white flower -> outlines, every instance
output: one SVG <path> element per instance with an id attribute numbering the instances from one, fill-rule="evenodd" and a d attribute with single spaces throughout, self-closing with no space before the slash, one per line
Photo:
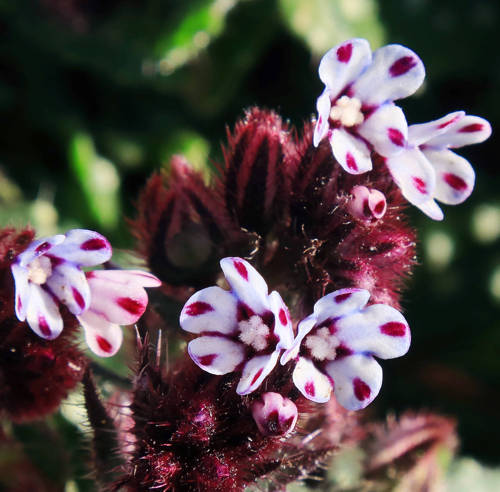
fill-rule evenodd
<path id="1" fill-rule="evenodd" d="M 401 153 L 386 159 L 386 164 L 406 199 L 434 220 L 443 220 L 443 213 L 435 200 L 451 205 L 462 203 L 472 192 L 475 180 L 475 173 L 469 162 L 449 149 L 482 142 L 491 135 L 491 127 L 488 121 L 476 116 L 466 115 L 462 110 L 447 115 L 437 120 L 428 123 L 411 125 L 408 132 L 408 140 L 405 150 Z"/>
<path id="2" fill-rule="evenodd" d="M 237 388 L 237 394 L 244 395 L 250 393 L 258 387 L 275 366 L 282 350 L 290 347 L 293 339 L 293 330 L 288 310 L 278 292 L 274 291 L 269 294 L 267 284 L 258 272 L 247 262 L 240 258 L 223 258 L 220 263 L 226 279 L 232 290 L 226 291 L 217 286 L 209 287 L 195 293 L 185 304 L 180 315 L 180 325 L 186 331 L 201 335 L 189 343 L 188 352 L 194 362 L 202 369 L 213 374 L 220 375 L 241 370 L 242 375 Z"/>
<path id="3" fill-rule="evenodd" d="M 358 410 L 367 406 L 379 393 L 382 382 L 382 369 L 373 356 L 384 359 L 395 358 L 403 355 L 408 351 L 410 343 L 410 330 L 404 317 L 395 309 L 387 305 L 377 304 L 366 307 L 370 295 L 368 291 L 354 288 L 347 288 L 328 294 L 315 303 L 313 313 L 299 323 L 297 336 L 292 347 L 283 354 L 280 363 L 285 364 L 292 359 L 297 360 L 293 375 L 294 384 L 306 398 L 319 403 L 328 401 L 333 390 L 338 403 L 349 410 Z"/>
<path id="4" fill-rule="evenodd" d="M 425 75 L 424 67 L 418 56 L 407 48 L 400 45 L 386 45 L 372 53 L 368 42 L 363 39 L 352 39 L 333 48 L 324 55 L 319 65 L 319 75 L 326 88 L 317 100 L 318 119 L 315 129 L 313 142 L 316 147 L 324 137 L 328 138 L 335 158 L 346 171 L 352 174 L 360 174 L 372 169 L 371 152 L 375 151 L 383 156 L 395 155 L 402 151 L 405 145 L 408 131 L 406 119 L 401 109 L 392 102 L 413 94 L 423 82 Z"/>

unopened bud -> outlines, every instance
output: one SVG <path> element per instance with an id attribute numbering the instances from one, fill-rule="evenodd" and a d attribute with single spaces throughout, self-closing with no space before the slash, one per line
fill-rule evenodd
<path id="1" fill-rule="evenodd" d="M 275 392 L 269 392 L 262 394 L 261 399 L 252 404 L 252 415 L 261 433 L 265 435 L 274 436 L 284 435 L 292 430 L 295 426 L 298 416 L 297 408 L 292 401 Z"/>
<path id="2" fill-rule="evenodd" d="M 352 188 L 351 193 L 353 197 L 348 206 L 348 209 L 352 216 L 358 219 L 372 221 L 377 220 L 383 217 L 386 211 L 387 207 L 386 199 L 383 193 L 375 189 L 370 189 L 364 186 L 356 186 Z"/>

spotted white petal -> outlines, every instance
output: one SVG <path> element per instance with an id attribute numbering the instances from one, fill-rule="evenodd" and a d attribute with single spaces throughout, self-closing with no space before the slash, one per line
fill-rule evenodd
<path id="1" fill-rule="evenodd" d="M 117 324 L 110 322 L 102 316 L 92 310 L 88 310 L 76 317 L 84 329 L 86 343 L 95 354 L 101 357 L 110 357 L 117 353 L 122 344 L 123 334 L 121 327 Z"/>
<path id="2" fill-rule="evenodd" d="M 135 271 L 117 270 L 97 270 L 87 273 L 87 278 L 91 293 L 91 309 L 106 318 L 109 322 L 121 325 L 133 324 L 141 317 L 147 307 L 148 299 L 147 293 L 142 286 L 143 281 L 142 277 L 137 275 Z M 145 277 L 144 281 L 148 282 L 151 280 Z"/>
<path id="3" fill-rule="evenodd" d="M 408 149 L 395 156 L 386 159 L 386 164 L 390 171 L 394 180 L 401 190 L 404 197 L 411 203 L 417 206 L 433 198 L 435 188 L 436 178 L 434 168 L 425 157 L 418 149 Z"/>
<path id="4" fill-rule="evenodd" d="M 431 199 L 421 204 L 415 205 L 429 217 L 434 220 L 440 221 L 443 220 L 444 216 L 443 212 L 435 200 Z"/>
<path id="5" fill-rule="evenodd" d="M 294 384 L 305 397 L 315 402 L 320 403 L 327 402 L 330 398 L 332 389 L 332 385 L 328 377 L 317 369 L 313 363 L 308 359 L 300 357 L 296 365 L 292 376 Z"/>
<path id="6" fill-rule="evenodd" d="M 324 137 L 325 137 L 328 132 L 329 128 L 329 116 L 331 108 L 331 104 L 330 93 L 327 87 L 319 97 L 318 97 L 316 105 L 318 114 L 318 118 L 316 124 L 313 136 L 313 143 L 316 148 Z"/>
<path id="7" fill-rule="evenodd" d="M 386 102 L 404 98 L 414 93 L 421 85 L 425 77 L 425 70 L 422 62 L 416 54 L 404 46 L 394 44 L 385 46 L 375 51 L 373 55 L 373 61 L 354 83 L 351 90 L 354 96 L 360 99 L 365 106 L 377 106 Z"/>
<path id="8" fill-rule="evenodd" d="M 323 297 L 316 302 L 314 306 L 314 315 L 316 319 L 316 324 L 320 324 L 329 318 L 336 318 L 348 315 L 363 308 L 367 303 L 371 295 L 367 290 L 355 288 L 345 288 L 333 292 Z"/>
<path id="9" fill-rule="evenodd" d="M 312 314 L 302 320 L 298 325 L 298 331 L 297 335 L 292 344 L 290 348 L 284 352 L 281 358 L 280 363 L 284 365 L 291 360 L 296 358 L 299 354 L 300 348 L 302 341 L 307 334 L 313 329 L 316 324 L 317 320 L 315 315 Z"/>
<path id="10" fill-rule="evenodd" d="M 62 303 L 66 305 L 73 314 L 78 315 L 87 309 L 90 303 L 90 289 L 85 274 L 77 267 L 72 263 L 68 263 L 63 261 L 53 268 L 52 273 L 48 278 L 46 284 L 49 288 L 52 294 Z"/>
<path id="11" fill-rule="evenodd" d="M 409 349 L 411 338 L 409 326 L 401 313 L 388 305 L 376 304 L 368 307 L 359 312 L 338 319 L 335 323 L 336 330 L 335 335 L 346 347 L 355 352 L 369 353 L 384 359 L 396 358 L 405 354 Z"/>
<path id="12" fill-rule="evenodd" d="M 92 266 L 100 264 L 110 259 L 112 252 L 111 246 L 109 242 L 105 237 L 98 233 L 90 230 L 80 229 L 74 229 L 66 232 L 64 241 L 51 250 L 51 254 L 55 256 L 76 264 L 80 266 Z"/>
<path id="13" fill-rule="evenodd" d="M 427 141 L 427 146 L 432 147 L 444 147 L 457 148 L 468 145 L 479 143 L 484 141 L 490 136 L 492 131 L 490 123 L 486 120 L 477 116 L 467 115 L 448 127 L 446 132 L 436 136 Z"/>
<path id="14" fill-rule="evenodd" d="M 220 264 L 226 279 L 238 299 L 249 307 L 257 314 L 261 314 L 269 309 L 268 296 L 268 288 L 266 282 L 253 266 L 241 258 L 235 257 L 228 257 L 221 260 Z"/>
<path id="15" fill-rule="evenodd" d="M 371 62 L 372 56 L 370 45 L 367 40 L 358 38 L 349 40 L 329 50 L 323 57 L 319 66 L 319 75 L 321 80 L 330 91 L 332 99 L 337 98 L 345 89 L 349 85 L 356 79 Z"/>
<path id="16" fill-rule="evenodd" d="M 191 333 L 218 332 L 224 334 L 229 334 L 234 333 L 237 329 L 237 300 L 231 293 L 216 286 L 212 286 L 201 290 L 192 295 L 188 300 L 181 311 L 180 320 L 180 324 L 183 329 Z"/>
<path id="17" fill-rule="evenodd" d="M 25 267 L 36 258 L 50 251 L 65 240 L 65 235 L 56 235 L 51 237 L 38 239 L 32 242 L 23 252 L 18 255 L 18 262 L 21 267 Z"/>
<path id="18" fill-rule="evenodd" d="M 275 366 L 279 357 L 279 351 L 274 351 L 273 353 L 266 355 L 256 356 L 250 359 L 245 365 L 242 372 L 242 375 L 237 387 L 236 392 L 241 395 L 249 394 L 259 387 L 262 382 L 269 374 Z"/>
<path id="19" fill-rule="evenodd" d="M 15 310 L 17 318 L 21 321 L 25 321 L 30 292 L 30 288 L 28 282 L 28 270 L 17 263 L 13 263 L 11 266 L 11 270 L 15 283 Z"/>
<path id="20" fill-rule="evenodd" d="M 233 371 L 245 360 L 245 350 L 243 345 L 222 336 L 201 336 L 188 343 L 188 352 L 192 360 L 202 369 L 212 374 L 219 375 L 225 374 Z"/>
<path id="21" fill-rule="evenodd" d="M 273 291 L 269 296 L 269 302 L 270 308 L 274 315 L 275 320 L 274 333 L 279 337 L 279 341 L 275 349 L 287 349 L 291 347 L 293 343 L 293 331 L 291 319 L 288 309 L 286 305 L 277 291 Z"/>
<path id="22" fill-rule="evenodd" d="M 324 368 L 334 382 L 334 391 L 335 397 L 339 404 L 349 410 L 359 410 L 366 407 L 378 394 L 380 390 L 383 378 L 382 369 L 378 363 L 370 356 L 359 354 L 355 354 L 328 363 Z"/>
<path id="23" fill-rule="evenodd" d="M 360 139 L 353 136 L 342 129 L 334 129 L 330 138 L 330 142 L 333 154 L 345 171 L 351 174 L 362 174 L 372 169 L 372 163 L 370 155 L 370 151 L 366 144 Z"/>
<path id="24" fill-rule="evenodd" d="M 461 203 L 469 197 L 474 187 L 475 181 L 475 173 L 469 162 L 464 158 L 449 150 L 437 150 L 427 149 L 422 152 L 434 168 L 436 173 L 436 185 L 434 195 L 435 198 L 443 203 L 453 205 Z"/>
<path id="25" fill-rule="evenodd" d="M 397 106 L 391 103 L 387 103 L 382 105 L 371 114 L 365 120 L 358 128 L 358 133 L 368 141 L 381 156 L 388 156 L 398 154 L 403 150 L 406 144 L 408 129 L 406 119 L 402 110 Z"/>
<path id="26" fill-rule="evenodd" d="M 411 146 L 418 146 L 424 144 L 432 139 L 448 132 L 450 126 L 456 123 L 465 116 L 465 111 L 458 111 L 456 112 L 450 113 L 436 120 L 430 122 L 419 124 L 410 125 L 408 129 L 408 141 Z"/>
<path id="27" fill-rule="evenodd" d="M 46 292 L 43 288 L 35 284 L 29 284 L 30 291 L 26 314 L 27 323 L 36 334 L 43 338 L 51 340 L 57 338 L 63 329 L 63 321 L 57 305 L 50 294 Z"/>

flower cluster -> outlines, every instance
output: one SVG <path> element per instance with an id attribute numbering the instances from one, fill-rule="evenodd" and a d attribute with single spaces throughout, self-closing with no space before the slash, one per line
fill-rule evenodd
<path id="1" fill-rule="evenodd" d="M 275 366 L 282 351 L 281 364 L 297 360 L 293 374 L 293 383 L 306 398 L 321 403 L 327 402 L 333 389 L 338 402 L 347 409 L 358 410 L 368 405 L 378 394 L 382 381 L 382 371 L 374 356 L 384 359 L 399 357 L 408 351 L 410 343 L 410 330 L 404 317 L 393 307 L 382 304 L 367 305 L 371 294 L 367 290 L 353 288 L 341 289 L 323 297 L 314 304 L 314 312 L 299 323 L 295 340 L 287 307 L 276 290 L 269 294 L 266 282 L 250 264 L 241 258 L 224 258 L 220 264 L 232 291 L 226 291 L 216 286 L 204 289 L 194 294 L 181 310 L 180 323 L 184 330 L 200 335 L 189 343 L 188 352 L 195 363 L 205 371 L 218 375 L 242 370 L 242 376 L 237 388 L 237 394 L 246 395 L 257 389 Z"/>
<path id="2" fill-rule="evenodd" d="M 146 272 L 130 270 L 97 270 L 85 272 L 81 268 L 102 264 L 110 259 L 112 252 L 110 244 L 105 237 L 93 231 L 74 228 L 63 235 L 58 235 L 33 241 L 24 251 L 17 256 L 11 267 L 16 289 L 15 302 L 16 317 L 21 321 L 25 321 L 37 335 L 48 340 L 56 339 L 63 329 L 64 321 L 58 306 L 63 305 L 76 317 L 85 330 L 86 341 L 93 352 L 101 356 L 110 356 L 116 353 L 122 342 L 122 332 L 119 325 L 133 324 L 142 316 L 147 305 L 148 299 L 144 287 L 155 287 L 161 284 L 156 277 Z"/>
<path id="3" fill-rule="evenodd" d="M 326 137 L 330 143 L 333 154 L 345 171 L 352 174 L 364 173 L 372 169 L 372 161 L 376 156 L 384 161 L 405 198 L 435 220 L 443 220 L 443 214 L 435 200 L 454 205 L 462 202 L 471 194 L 474 184 L 474 172 L 468 161 L 448 149 L 485 141 L 491 134 L 490 124 L 484 119 L 461 112 L 452 113 L 432 122 L 408 126 L 403 111 L 392 102 L 410 96 L 419 88 L 425 77 L 424 67 L 418 56 L 407 48 L 400 45 L 387 45 L 372 53 L 368 42 L 363 39 L 351 39 L 333 48 L 324 55 L 319 66 L 319 76 L 326 87 L 317 100 L 318 117 L 314 135 L 314 145 L 318 146 L 321 140 Z"/>

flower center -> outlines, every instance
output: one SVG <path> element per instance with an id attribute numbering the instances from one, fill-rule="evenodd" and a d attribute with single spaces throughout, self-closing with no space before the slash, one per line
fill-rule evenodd
<path id="1" fill-rule="evenodd" d="M 338 121 L 343 127 L 350 127 L 361 124 L 365 119 L 361 110 L 362 105 L 360 100 L 356 98 L 344 95 L 336 101 L 335 105 L 331 108 L 330 117 L 333 121 Z"/>
<path id="2" fill-rule="evenodd" d="M 50 259 L 45 256 L 39 256 L 29 263 L 27 267 L 28 271 L 28 281 L 29 281 L 35 284 L 41 285 L 45 283 L 47 279 L 52 273 L 52 268 Z"/>
<path id="3" fill-rule="evenodd" d="M 317 331 L 314 335 L 309 335 L 305 340 L 305 345 L 310 351 L 312 357 L 318 360 L 322 361 L 326 359 L 331 360 L 335 359 L 337 352 L 337 348 L 340 344 L 338 338 L 331 334 L 327 327 L 323 327 Z"/>
<path id="4" fill-rule="evenodd" d="M 239 338 L 243 343 L 252 347 L 257 351 L 261 351 L 267 348 L 268 344 L 267 338 L 270 333 L 270 329 L 263 321 L 261 317 L 257 315 L 253 315 L 247 320 L 240 321 L 238 325 L 240 332 Z"/>

